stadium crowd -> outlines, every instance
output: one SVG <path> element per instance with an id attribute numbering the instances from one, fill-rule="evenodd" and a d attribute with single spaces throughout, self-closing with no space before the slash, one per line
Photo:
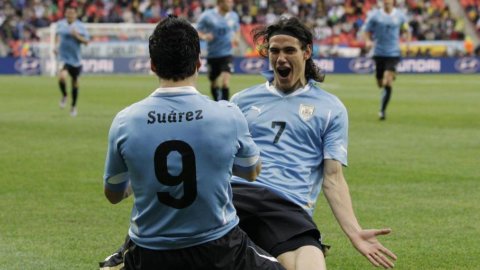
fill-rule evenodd
<path id="1" fill-rule="evenodd" d="M 314 29 L 315 38 L 318 45 L 330 46 L 329 56 L 336 56 L 335 48 L 342 47 L 363 48 L 363 43 L 357 34 L 364 22 L 369 10 L 377 5 L 377 0 L 303 0 L 299 1 L 287 0 L 249 0 L 245 1 L 235 0 L 235 10 L 240 16 L 243 37 L 251 49 L 253 45 L 249 32 L 256 24 L 270 24 L 280 16 L 294 16 L 299 18 Z M 174 14 L 178 16 L 188 18 L 191 22 L 195 23 L 202 11 L 215 5 L 215 0 L 202 1 L 195 0 L 76 0 L 80 20 L 89 23 L 156 23 L 169 14 Z M 62 18 L 67 0 L 0 0 L 0 56 L 27 56 L 30 51 L 30 44 L 38 40 L 36 29 L 46 27 Z M 398 8 L 406 10 L 410 18 L 410 24 L 414 40 L 464 40 L 464 23 L 470 22 L 454 17 L 443 0 L 398 0 L 397 4 Z M 469 20 L 475 23 L 480 35 L 479 0 L 459 0 L 467 12 Z"/>

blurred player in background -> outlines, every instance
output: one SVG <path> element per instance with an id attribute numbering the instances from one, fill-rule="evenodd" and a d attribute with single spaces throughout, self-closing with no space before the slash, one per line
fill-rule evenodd
<path id="1" fill-rule="evenodd" d="M 159 23 L 149 39 L 149 49 L 152 69 L 160 79 L 160 86 L 148 97 L 126 108 L 117 114 L 110 128 L 108 149 L 104 178 L 105 195 L 111 203 L 118 203 L 133 192 L 135 197 L 129 232 L 130 239 L 124 252 L 126 269 L 213 270 L 229 270 L 284 269 L 277 260 L 255 245 L 238 226 L 239 220 L 233 205 L 230 178 L 232 174 L 254 181 L 260 169 L 259 150 L 251 138 L 245 118 L 236 106 L 227 102 L 215 102 L 199 93 L 195 86 L 200 66 L 200 46 L 198 33 L 187 20 L 168 17 Z"/>
<path id="2" fill-rule="evenodd" d="M 409 29 L 407 18 L 405 13 L 394 7 L 394 0 L 384 0 L 382 9 L 373 10 L 368 16 L 364 26 L 364 32 L 365 48 L 367 51 L 374 47 L 373 58 L 376 65 L 376 77 L 378 87 L 382 89 L 381 104 L 379 114 L 379 120 L 386 120 L 386 110 L 392 94 L 393 84 L 396 74 L 396 67 L 400 60 L 401 53 L 400 48 L 400 35 L 401 31 L 405 31 L 407 35 L 407 49 L 411 38 L 411 33 Z"/>
<path id="3" fill-rule="evenodd" d="M 232 9 L 234 4 L 234 0 L 218 0 L 216 7 L 205 11 L 200 17 L 197 23 L 197 28 L 200 38 L 207 41 L 207 52 L 208 75 L 210 82 L 211 94 L 214 100 L 229 100 L 230 77 L 233 70 L 232 56 L 233 52 L 233 46 L 238 46 L 240 35 L 239 28 L 240 28 L 238 15 Z"/>
<path id="4" fill-rule="evenodd" d="M 261 49 L 261 55 L 269 59 L 273 72 L 267 76 L 268 81 L 239 92 L 232 97 L 232 102 L 237 104 L 247 119 L 252 137 L 261 150 L 262 170 L 255 182 L 248 182 L 240 177 L 232 176 L 232 186 L 235 207 L 240 218 L 240 226 L 255 243 L 277 258 L 289 270 L 297 270 L 326 269 L 324 256 L 327 248 L 321 241 L 320 233 L 312 217 L 318 196 L 322 190 L 339 224 L 355 248 L 374 265 L 390 269 L 396 256 L 377 240 L 377 236 L 390 233 L 390 229 L 362 229 L 354 213 L 348 186 L 343 174 L 342 166 L 347 166 L 348 118 L 346 108 L 337 97 L 321 89 L 317 82 L 322 81 L 324 76 L 312 59 L 313 36 L 310 30 L 296 18 L 288 19 L 282 19 L 270 26 L 257 28 L 254 33 L 254 41 Z"/>
<path id="5" fill-rule="evenodd" d="M 59 84 L 62 95 L 60 102 L 60 107 L 64 108 L 66 104 L 67 100 L 66 82 L 67 74 L 71 77 L 71 108 L 70 112 L 71 116 L 77 116 L 77 103 L 79 88 L 79 77 L 82 70 L 81 57 L 81 44 L 88 44 L 89 39 L 89 35 L 86 28 L 82 22 L 77 19 L 77 6 L 72 3 L 65 8 L 65 18 L 59 21 L 57 25 L 57 32 L 56 32 L 58 48 L 54 52 L 58 55 L 60 63 L 59 80 Z"/>

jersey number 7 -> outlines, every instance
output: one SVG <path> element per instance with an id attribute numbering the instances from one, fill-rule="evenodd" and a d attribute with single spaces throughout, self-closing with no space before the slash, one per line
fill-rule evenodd
<path id="1" fill-rule="evenodd" d="M 279 129 L 274 139 L 273 143 L 277 143 L 279 141 L 280 137 L 282 134 L 286 126 L 286 122 L 282 121 L 273 121 L 271 127 L 274 128 L 277 126 L 279 126 Z"/>

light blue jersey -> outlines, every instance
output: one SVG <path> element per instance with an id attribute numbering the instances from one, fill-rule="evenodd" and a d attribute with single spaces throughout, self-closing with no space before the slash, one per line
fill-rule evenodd
<path id="1" fill-rule="evenodd" d="M 82 22 L 78 20 L 75 21 L 70 25 L 65 18 L 57 23 L 57 34 L 60 38 L 59 50 L 59 57 L 61 62 L 68 64 L 72 66 L 77 67 L 81 66 L 81 42 L 76 39 L 71 33 L 72 29 L 74 29 L 81 35 L 85 38 L 89 40 L 89 35 L 86 28 Z"/>
<path id="2" fill-rule="evenodd" d="M 232 40 L 233 36 L 239 29 L 239 17 L 235 12 L 231 11 L 222 16 L 219 12 L 217 8 L 206 10 L 201 16 L 197 24 L 197 29 L 202 32 L 213 34 L 213 39 L 207 43 L 207 58 L 217 58 L 232 55 Z"/>
<path id="3" fill-rule="evenodd" d="M 368 16 L 365 25 L 365 31 L 372 32 L 374 41 L 375 41 L 374 56 L 393 57 L 400 57 L 401 54 L 400 49 L 400 31 L 402 27 L 407 21 L 406 15 L 401 11 L 394 8 L 390 14 L 386 13 L 383 9 L 378 9 L 371 12 Z"/>
<path id="4" fill-rule="evenodd" d="M 201 244 L 222 237 L 239 223 L 233 204 L 230 182 L 232 166 L 238 169 L 252 169 L 259 161 L 259 151 L 252 139 L 245 119 L 238 107 L 228 102 L 215 102 L 202 95 L 194 87 L 175 87 L 173 88 L 159 88 L 147 98 L 126 108 L 117 114 L 111 126 L 109 134 L 109 144 L 105 168 L 104 185 L 112 191 L 123 191 L 129 179 L 135 196 L 134 206 L 132 210 L 129 235 L 136 244 L 143 247 L 156 250 L 178 249 Z"/>
<path id="5" fill-rule="evenodd" d="M 289 95 L 285 95 L 268 83 L 255 86 L 240 92 L 232 97 L 232 102 L 236 103 L 246 117 L 252 137 L 261 150 L 262 170 L 256 181 L 250 184 L 265 186 L 301 206 L 312 216 L 323 181 L 323 163 L 325 159 L 334 159 L 347 166 L 348 118 L 346 109 L 338 98 L 319 88 L 312 79 L 303 89 L 299 89 Z M 246 180 L 234 176 L 231 181 L 246 183 Z"/>

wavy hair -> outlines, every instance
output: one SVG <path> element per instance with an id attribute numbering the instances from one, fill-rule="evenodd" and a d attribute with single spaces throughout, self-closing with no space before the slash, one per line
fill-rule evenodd
<path id="1" fill-rule="evenodd" d="M 313 34 L 308 28 L 295 17 L 288 18 L 282 17 L 274 24 L 267 26 L 261 26 L 253 29 L 251 33 L 255 44 L 261 56 L 268 58 L 269 41 L 272 36 L 277 33 L 287 33 L 300 41 L 302 50 L 306 50 L 307 46 L 310 45 L 313 51 Z M 312 79 L 321 83 L 324 79 L 325 75 L 320 68 L 316 65 L 311 57 L 306 60 L 305 73 L 305 77 L 307 80 Z"/>

